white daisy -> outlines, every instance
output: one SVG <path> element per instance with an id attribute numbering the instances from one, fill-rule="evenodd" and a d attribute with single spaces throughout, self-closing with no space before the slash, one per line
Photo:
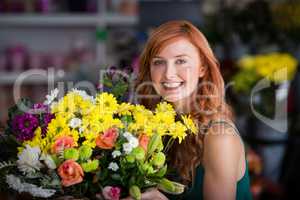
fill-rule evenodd
<path id="1" fill-rule="evenodd" d="M 112 157 L 115 158 L 121 156 L 121 152 L 117 150 L 116 150 L 112 152 Z"/>
<path id="2" fill-rule="evenodd" d="M 114 162 L 111 162 L 108 167 L 108 169 L 111 169 L 113 171 L 117 171 L 119 168 L 118 164 Z"/>
<path id="3" fill-rule="evenodd" d="M 78 90 L 77 88 L 73 88 L 72 91 L 73 92 L 77 93 L 79 95 L 85 100 L 89 100 L 93 102 L 95 102 L 95 100 L 93 96 L 87 94 L 86 91 L 82 90 Z"/>
<path id="4" fill-rule="evenodd" d="M 81 119 L 77 118 L 74 118 L 70 120 L 69 125 L 71 128 L 76 128 L 80 127 L 82 122 Z"/>
<path id="5" fill-rule="evenodd" d="M 133 148 L 137 147 L 139 144 L 139 142 L 137 138 L 133 136 L 134 137 L 129 138 L 129 140 L 128 141 Z"/>
<path id="6" fill-rule="evenodd" d="M 79 133 L 83 133 L 84 129 L 85 128 L 81 127 L 79 129 Z"/>
<path id="7" fill-rule="evenodd" d="M 129 132 L 125 132 L 124 131 L 123 136 L 128 140 L 132 137 L 134 136 Z"/>
<path id="8" fill-rule="evenodd" d="M 59 91 L 56 87 L 55 89 L 50 92 L 50 95 L 46 95 L 46 101 L 45 99 L 44 104 L 49 105 L 53 102 L 55 98 L 57 98 Z"/>
<path id="9" fill-rule="evenodd" d="M 123 151 L 124 149 L 125 154 L 130 154 L 133 149 L 133 146 L 129 143 L 125 143 L 121 146 L 123 146 Z"/>

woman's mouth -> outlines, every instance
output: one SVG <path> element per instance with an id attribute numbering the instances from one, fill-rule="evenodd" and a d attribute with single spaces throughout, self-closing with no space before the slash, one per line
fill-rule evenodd
<path id="1" fill-rule="evenodd" d="M 162 82 L 162 85 L 165 90 L 172 91 L 176 90 L 182 86 L 183 86 L 184 82 Z"/>

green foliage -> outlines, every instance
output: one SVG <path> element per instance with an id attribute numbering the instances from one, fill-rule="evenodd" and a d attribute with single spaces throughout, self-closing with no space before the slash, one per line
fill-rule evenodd
<path id="1" fill-rule="evenodd" d="M 92 151 L 91 147 L 84 145 L 80 147 L 79 150 L 79 156 L 80 160 L 84 161 L 89 159 L 92 155 Z"/>
<path id="2" fill-rule="evenodd" d="M 8 160 L 9 159 L 17 156 L 17 149 L 20 145 L 18 141 L 17 141 L 13 135 L 5 133 L 0 133 L 0 146 L 6 148 L 0 148 L 0 161 Z"/>
<path id="3" fill-rule="evenodd" d="M 135 185 L 134 185 L 130 187 L 129 192 L 131 197 L 135 200 L 140 200 L 141 198 L 141 192 L 139 187 Z"/>
<path id="4" fill-rule="evenodd" d="M 67 148 L 69 149 L 65 149 L 64 152 L 64 159 L 68 160 L 69 159 L 73 159 L 75 161 L 79 159 L 79 151 L 77 149 L 73 148 Z"/>

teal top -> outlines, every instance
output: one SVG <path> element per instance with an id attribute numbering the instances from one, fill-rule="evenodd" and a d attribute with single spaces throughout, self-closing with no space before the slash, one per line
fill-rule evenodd
<path id="1" fill-rule="evenodd" d="M 202 200 L 203 198 L 203 183 L 204 175 L 205 171 L 202 165 L 201 165 L 197 167 L 196 172 L 194 183 L 189 187 L 186 190 L 183 194 L 179 195 L 171 195 L 167 194 L 166 196 L 171 200 L 198 200 Z M 242 178 L 237 182 L 236 193 L 236 200 L 252 200 L 252 197 L 250 189 L 250 179 L 248 169 L 248 164 L 246 161 L 246 167 L 245 172 Z M 236 131 L 237 129 L 233 126 Z"/>

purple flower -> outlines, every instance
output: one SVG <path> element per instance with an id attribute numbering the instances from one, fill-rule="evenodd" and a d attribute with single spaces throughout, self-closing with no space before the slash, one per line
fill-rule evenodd
<path id="1" fill-rule="evenodd" d="M 16 136 L 17 140 L 22 141 L 24 141 L 32 139 L 34 137 L 34 133 L 35 129 L 39 126 L 39 122 L 37 117 L 34 115 L 27 113 L 22 114 L 24 115 L 19 115 L 15 116 L 12 122 L 12 124 L 13 130 Z"/>
<path id="2" fill-rule="evenodd" d="M 29 110 L 29 113 L 36 114 L 45 113 L 49 112 L 49 107 L 46 105 L 41 103 L 37 103 L 33 105 L 33 108 Z"/>
<path id="3" fill-rule="evenodd" d="M 46 134 L 48 125 L 53 118 L 54 118 L 54 114 L 49 113 L 45 113 L 47 114 L 44 114 L 43 119 L 42 132 L 42 136 L 45 136 Z"/>
<path id="4" fill-rule="evenodd" d="M 46 105 L 42 103 L 37 103 L 33 105 L 33 109 L 37 109 L 41 110 L 48 111 L 48 107 L 49 109 L 48 105 Z"/>

